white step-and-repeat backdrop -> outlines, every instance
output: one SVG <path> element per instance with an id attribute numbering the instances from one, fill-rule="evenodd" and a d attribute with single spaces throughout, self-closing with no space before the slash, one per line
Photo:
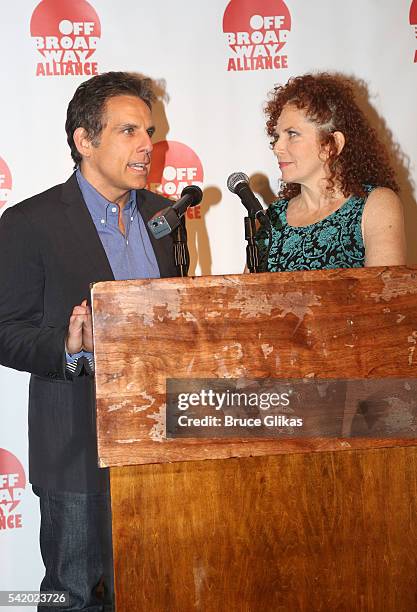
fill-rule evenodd
<path id="1" fill-rule="evenodd" d="M 174 197 L 189 183 L 201 184 L 205 194 L 201 206 L 191 209 L 187 220 L 193 274 L 237 273 L 243 270 L 245 255 L 243 228 L 244 210 L 237 197 L 228 192 L 225 183 L 230 172 L 244 170 L 265 205 L 273 201 L 280 175 L 264 130 L 263 104 L 270 89 L 294 75 L 321 70 L 339 71 L 354 77 L 367 91 L 366 109 L 378 130 L 382 131 L 394 154 L 406 216 L 410 263 L 417 263 L 417 212 L 415 182 L 417 175 L 417 0 L 349 0 L 230 0 L 154 0 L 150 2 L 102 0 L 2 0 L 0 10 L 1 93 L 0 98 L 0 213 L 24 198 L 65 180 L 73 169 L 64 129 L 67 104 L 79 83 L 97 73 L 112 70 L 136 71 L 155 79 L 160 99 L 154 110 L 157 125 L 150 188 Z M 38 507 L 27 481 L 27 375 L 0 367 L 0 589 L 37 589 L 43 571 L 38 546 Z"/>

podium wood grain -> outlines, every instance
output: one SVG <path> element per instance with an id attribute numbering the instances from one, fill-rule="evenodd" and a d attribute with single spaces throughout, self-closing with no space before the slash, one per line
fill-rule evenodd
<path id="1" fill-rule="evenodd" d="M 417 332 L 417 269 L 399 267 L 328 271 L 98 283 L 92 288 L 96 366 L 97 420 L 100 464 L 111 468 L 115 569 L 118 612 L 135 610 L 180 612 L 197 611 L 294 611 L 417 610 L 416 496 L 416 440 L 170 440 L 164 439 L 165 378 L 238 378 L 242 377 L 301 378 L 364 378 L 415 377 Z"/>
<path id="2" fill-rule="evenodd" d="M 112 468 L 112 504 L 117 526 L 114 535 L 116 587 L 121 606 L 116 611 L 176 612 L 414 612 L 417 608 L 417 552 L 415 544 L 417 533 L 417 465 L 415 447 L 359 451 L 287 454 L 275 456 Z"/>

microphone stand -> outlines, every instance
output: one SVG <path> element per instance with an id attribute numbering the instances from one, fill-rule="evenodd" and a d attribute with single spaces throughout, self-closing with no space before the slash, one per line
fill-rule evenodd
<path id="1" fill-rule="evenodd" d="M 177 266 L 179 273 L 181 277 L 186 277 L 188 273 L 188 268 L 189 262 L 187 244 L 187 237 L 183 218 L 180 223 L 176 229 L 173 233 L 174 249 L 174 255 L 175 265 Z"/>
<path id="2" fill-rule="evenodd" d="M 244 218 L 245 238 L 247 242 L 246 251 L 246 262 L 250 273 L 259 273 L 259 255 L 258 248 L 255 241 L 254 237 L 256 233 L 256 218 L 253 214 Z"/>

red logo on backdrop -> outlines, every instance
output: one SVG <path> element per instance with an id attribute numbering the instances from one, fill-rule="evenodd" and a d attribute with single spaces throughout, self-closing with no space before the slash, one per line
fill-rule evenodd
<path id="1" fill-rule="evenodd" d="M 288 38 L 288 34 L 291 29 L 291 17 L 284 0 L 231 0 L 226 8 L 223 19 L 223 30 L 232 53 L 228 60 L 227 71 L 246 71 L 288 68 L 288 56 L 282 52 Z"/>
<path id="2" fill-rule="evenodd" d="M 30 31 L 37 50 L 43 59 L 37 63 L 36 76 L 98 75 L 98 67 L 96 62 L 90 60 L 94 53 L 101 35 L 101 27 L 99 17 L 90 3 L 85 0 L 42 0 L 35 9 L 32 15 L 30 26 Z"/>
<path id="3" fill-rule="evenodd" d="M 5 161 L 0 157 L 0 209 L 5 205 L 10 198 L 12 186 L 12 177 L 9 169 Z"/>
<path id="4" fill-rule="evenodd" d="M 171 141 L 160 141 L 154 145 L 153 150 L 151 167 L 148 179 L 147 189 L 174 200 L 180 199 L 182 190 L 187 186 L 193 184 L 202 188 L 204 174 L 202 164 L 197 154 L 189 147 L 181 142 Z M 188 208 L 187 217 L 191 219 L 200 218 L 201 214 L 200 205 Z"/>
<path id="5" fill-rule="evenodd" d="M 410 7 L 409 21 L 411 26 L 413 27 L 413 29 L 416 39 L 417 37 L 417 0 L 413 0 Z M 414 59 L 414 63 L 417 63 L 417 50 L 415 50 Z"/>
<path id="6" fill-rule="evenodd" d="M 26 476 L 22 465 L 15 455 L 4 449 L 0 448 L 0 530 L 13 529 L 22 527 L 22 515 L 15 511 L 20 503 L 26 484 Z"/>

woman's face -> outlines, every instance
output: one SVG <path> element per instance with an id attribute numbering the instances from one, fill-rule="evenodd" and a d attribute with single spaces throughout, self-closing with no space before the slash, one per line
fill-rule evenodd
<path id="1" fill-rule="evenodd" d="M 327 175 L 326 171 L 325 154 L 320 144 L 318 127 L 306 115 L 303 110 L 299 110 L 294 105 L 286 104 L 279 117 L 275 128 L 277 140 L 273 148 L 274 152 L 278 159 L 278 163 L 281 170 L 283 182 L 296 183 L 312 187 L 317 186 L 320 180 L 325 179 Z"/>

